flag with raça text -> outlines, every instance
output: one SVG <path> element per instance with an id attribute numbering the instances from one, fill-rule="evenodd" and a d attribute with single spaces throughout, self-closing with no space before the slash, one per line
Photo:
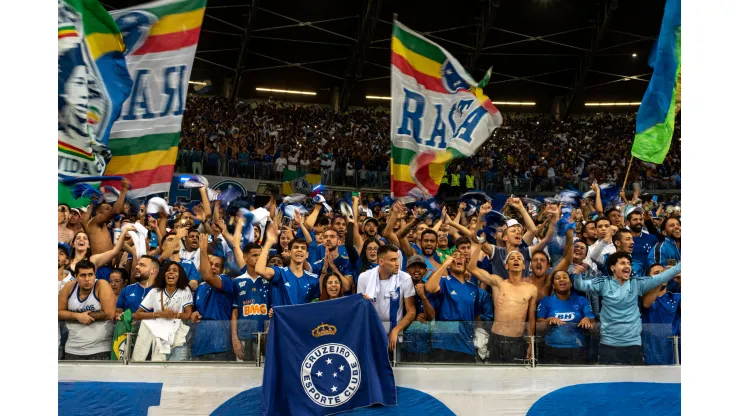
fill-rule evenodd
<path id="1" fill-rule="evenodd" d="M 490 137 L 494 130 L 502 124 L 502 115 L 483 91 L 490 77 L 490 69 L 480 82 L 476 82 L 453 56 L 436 44 L 394 20 L 392 42 L 392 67 L 391 88 L 392 92 L 391 155 L 391 193 L 396 198 L 405 198 L 415 188 L 434 196 L 438 190 L 447 165 L 454 159 L 471 156 Z"/>
<path id="2" fill-rule="evenodd" d="M 269 330 L 263 379 L 263 404 L 266 415 L 329 415 L 375 404 L 390 406 L 398 405 L 394 376 L 388 357 L 388 337 L 377 313 L 371 303 L 360 294 L 333 300 L 301 305 L 275 307 Z"/>
<path id="3" fill-rule="evenodd" d="M 126 68 L 122 35 L 114 21 L 102 5 L 96 0 L 58 0 L 58 202 L 75 207 L 87 205 L 91 199 L 86 197 L 78 199 L 74 196 L 73 187 L 63 182 L 73 180 L 84 180 L 102 175 L 111 156 L 109 145 L 109 134 L 114 121 L 118 118 L 123 103 L 130 93 L 132 81 Z M 100 184 L 99 180 L 89 184 L 96 191 Z"/>
<path id="4" fill-rule="evenodd" d="M 109 12 L 122 32 L 126 48 L 126 64 L 133 80 L 133 87 L 129 98 L 124 104 L 120 117 L 112 127 L 109 144 L 113 157 L 106 168 L 106 176 L 124 176 L 132 183 L 132 189 L 128 195 L 136 198 L 169 191 L 179 146 L 181 127 L 190 77 L 207 0 L 160 0 L 128 8 Z M 102 185 L 116 185 L 105 181 Z"/>

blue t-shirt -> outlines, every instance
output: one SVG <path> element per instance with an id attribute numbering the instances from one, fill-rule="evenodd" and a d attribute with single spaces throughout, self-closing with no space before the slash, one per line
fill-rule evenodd
<path id="1" fill-rule="evenodd" d="M 494 321 L 494 314 L 492 298 L 488 291 L 478 287 L 481 309 L 480 318 L 481 321 Z"/>
<path id="2" fill-rule="evenodd" d="M 275 273 L 273 278 L 270 280 L 271 286 L 272 306 L 278 306 L 295 305 L 309 303 L 313 300 L 320 297 L 320 289 L 318 277 L 312 273 L 304 271 L 300 278 L 294 275 L 289 267 L 283 267 L 271 266 Z"/>
<path id="3" fill-rule="evenodd" d="M 268 319 L 268 312 L 271 307 L 270 290 L 270 282 L 260 277 L 253 279 L 246 273 L 234 279 L 235 290 L 234 301 L 232 307 L 236 309 L 238 314 L 237 331 L 239 339 L 252 339 L 256 338 L 255 332 L 264 332 L 265 328 L 265 323 Z"/>
<path id="4" fill-rule="evenodd" d="M 202 282 L 202 277 L 199 270 L 191 260 L 183 259 L 179 262 L 185 271 L 189 281 L 194 279 L 200 283 Z"/>
<path id="5" fill-rule="evenodd" d="M 123 288 L 120 293 L 116 303 L 116 308 L 125 311 L 128 309 L 135 313 L 139 308 L 140 304 L 152 288 L 151 287 L 145 288 L 138 283 L 134 283 Z"/>
<path id="6" fill-rule="evenodd" d="M 536 318 L 544 318 L 556 317 L 566 324 L 562 326 L 553 325 L 548 327 L 545 337 L 545 343 L 549 346 L 556 348 L 585 348 L 585 337 L 582 329 L 577 327 L 578 323 L 585 317 L 592 319 L 596 318 L 587 299 L 575 293 L 571 293 L 570 299 L 564 300 L 559 299 L 556 294 L 545 297 L 541 299 L 537 307 Z"/>
<path id="7" fill-rule="evenodd" d="M 222 290 L 217 290 L 205 282 L 200 284 L 195 293 L 195 308 L 202 317 L 200 322 L 195 325 L 195 330 L 192 342 L 192 356 L 197 356 L 232 351 L 230 323 L 235 287 L 232 279 L 225 275 L 218 275 L 222 283 Z"/>
<path id="8" fill-rule="evenodd" d="M 656 298 L 650 308 L 643 308 L 640 299 L 641 315 L 643 325 L 642 332 L 643 350 L 646 364 L 653 365 L 667 365 L 674 364 L 674 354 L 673 341 L 670 337 L 674 335 L 673 325 L 676 320 L 677 314 L 681 299 L 681 293 L 666 292 L 666 294 Z"/>
<path id="9" fill-rule="evenodd" d="M 658 241 L 656 236 L 643 232 L 637 237 L 633 237 L 634 246 L 633 247 L 631 264 L 633 268 L 638 268 L 643 271 L 653 263 L 648 260 L 648 255 L 652 248 Z"/>
<path id="10" fill-rule="evenodd" d="M 476 354 L 473 343 L 474 327 L 473 321 L 481 312 L 480 299 L 478 289 L 473 283 L 466 281 L 462 283 L 454 277 L 444 276 L 439 281 L 440 290 L 437 294 L 436 307 L 435 329 L 432 336 L 433 348 L 461 352 L 471 355 Z"/>
<path id="11" fill-rule="evenodd" d="M 335 265 L 342 275 L 348 275 L 356 277 L 355 273 L 355 269 L 354 265 L 350 262 L 348 255 L 343 255 L 339 254 L 334 260 Z M 320 276 L 322 270 L 324 265 L 325 257 L 322 257 L 317 261 L 311 264 L 312 268 L 312 272 L 318 276 Z"/>

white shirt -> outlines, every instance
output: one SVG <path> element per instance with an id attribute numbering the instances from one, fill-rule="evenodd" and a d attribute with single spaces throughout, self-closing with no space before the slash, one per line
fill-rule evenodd
<path id="1" fill-rule="evenodd" d="M 75 279 L 69 271 L 66 271 L 67 275 L 60 281 L 58 281 L 58 293 L 61 292 L 61 291 L 65 284 L 71 281 Z"/>
<path id="2" fill-rule="evenodd" d="M 165 290 L 158 288 L 154 288 L 145 296 L 140 305 L 141 309 L 147 312 L 163 312 L 162 305 L 164 303 L 164 308 L 179 313 L 184 312 L 184 306 L 193 305 L 193 299 L 191 290 L 188 288 L 182 289 L 178 289 L 170 296 Z"/>
<path id="3" fill-rule="evenodd" d="M 276 161 L 276 171 L 281 172 L 282 172 L 287 164 L 287 160 L 283 157 L 281 155 Z"/>
<path id="4" fill-rule="evenodd" d="M 387 331 L 390 331 L 390 309 L 391 295 L 389 291 L 392 279 L 381 280 L 378 281 L 380 288 L 378 298 L 373 302 L 373 306 L 377 312 Z M 398 278 L 398 284 L 400 288 L 400 302 L 397 313 L 396 322 L 400 322 L 403 317 L 404 299 L 412 297 L 416 295 L 413 283 L 410 275 L 403 271 L 399 271 Z M 364 293 L 368 284 L 367 275 L 360 274 L 358 281 L 357 293 Z"/>

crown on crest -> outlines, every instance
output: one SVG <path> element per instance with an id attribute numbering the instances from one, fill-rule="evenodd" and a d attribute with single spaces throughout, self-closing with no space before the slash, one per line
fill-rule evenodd
<path id="1" fill-rule="evenodd" d="M 316 338 L 327 335 L 332 335 L 336 334 L 337 330 L 335 326 L 327 324 L 322 323 L 314 329 L 312 331 L 312 335 Z"/>

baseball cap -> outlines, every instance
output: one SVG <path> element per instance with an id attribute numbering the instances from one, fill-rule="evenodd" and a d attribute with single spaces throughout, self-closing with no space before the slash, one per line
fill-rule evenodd
<path id="1" fill-rule="evenodd" d="M 65 243 L 59 242 L 58 243 L 58 248 L 64 250 L 68 258 L 69 256 L 70 258 L 70 252 L 71 250 L 69 245 Z"/>
<path id="2" fill-rule="evenodd" d="M 372 217 L 367 217 L 363 222 L 363 228 L 369 221 L 375 222 L 376 226 L 379 226 L 379 224 L 378 220 Z"/>
<path id="3" fill-rule="evenodd" d="M 508 228 L 514 226 L 521 226 L 521 224 L 515 219 L 508 219 L 506 223 L 506 228 Z"/>
<path id="4" fill-rule="evenodd" d="M 414 255 L 409 258 L 409 259 L 407 263 L 407 268 L 414 264 L 418 263 L 423 264 L 426 268 L 426 263 L 423 258 L 419 255 Z"/>
<path id="5" fill-rule="evenodd" d="M 72 213 L 78 213 L 76 214 L 81 215 L 81 211 L 77 208 L 73 208 L 69 211 Z"/>

